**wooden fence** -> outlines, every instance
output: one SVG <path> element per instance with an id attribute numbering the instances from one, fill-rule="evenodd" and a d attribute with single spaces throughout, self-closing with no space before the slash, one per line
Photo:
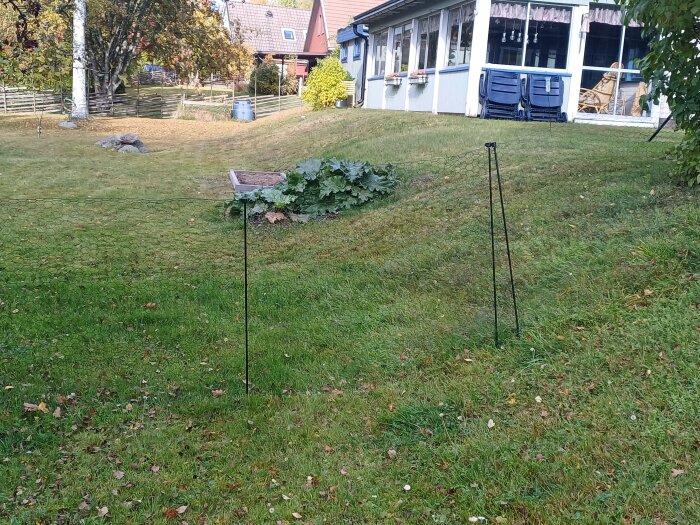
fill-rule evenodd
<path id="1" fill-rule="evenodd" d="M 254 97 L 243 96 L 219 95 L 221 96 L 205 97 L 200 100 L 183 100 L 184 108 L 199 109 L 215 108 L 219 109 L 226 108 L 231 109 L 234 102 L 248 100 L 253 107 L 257 118 L 262 118 L 278 112 L 302 106 L 303 102 L 299 96 L 295 95 L 291 95 L 279 97 L 274 95 Z"/>
<path id="2" fill-rule="evenodd" d="M 89 96 L 88 104 L 90 116 L 97 116 L 162 118 L 171 118 L 175 116 L 181 101 L 180 95 L 176 94 L 167 95 L 151 94 L 134 96 L 122 94 L 110 97 L 94 94 Z"/>
<path id="3" fill-rule="evenodd" d="M 61 94 L 50 91 L 38 91 L 21 88 L 0 88 L 0 112 L 4 113 L 15 112 L 35 112 L 62 113 L 62 99 Z"/>

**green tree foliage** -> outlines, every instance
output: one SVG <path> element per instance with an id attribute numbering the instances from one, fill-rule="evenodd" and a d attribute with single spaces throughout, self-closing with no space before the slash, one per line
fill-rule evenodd
<path id="1" fill-rule="evenodd" d="M 332 106 L 338 101 L 346 97 L 346 91 L 342 84 L 347 77 L 347 73 L 343 68 L 341 63 L 337 58 L 329 57 L 320 61 L 318 65 L 311 71 L 304 89 L 302 95 L 303 100 L 315 109 L 319 109 Z"/>
<path id="2" fill-rule="evenodd" d="M 646 80 L 651 82 L 652 88 L 649 98 L 658 102 L 660 95 L 665 95 L 677 126 L 684 134 L 684 139 L 676 149 L 677 157 L 674 172 L 679 179 L 691 185 L 700 184 L 700 0 L 618 0 L 625 10 L 627 18 L 635 20 L 643 25 L 645 34 L 650 39 L 650 53 L 639 62 L 640 68 Z"/>
<path id="3" fill-rule="evenodd" d="M 14 7 L 6 3 L 0 3 L 0 77 L 5 83 L 30 86 L 37 88 L 56 88 L 62 85 L 66 86 L 70 84 L 71 62 L 71 26 L 61 13 L 63 3 L 57 0 L 46 0 L 41 9 L 32 13 L 31 17 L 24 11 L 27 18 L 24 23 L 18 22 L 18 14 Z"/>
<path id="4" fill-rule="evenodd" d="M 295 94 L 298 88 L 298 83 L 296 79 L 296 58 L 292 57 L 286 57 L 286 65 L 287 73 L 286 77 L 280 79 L 280 66 L 276 65 L 272 56 L 268 54 L 262 62 L 256 66 L 251 75 L 250 84 L 252 90 L 256 89 L 257 95 L 278 95 L 281 88 L 281 95 L 290 95 Z M 254 87 L 257 79 L 257 89 Z"/>

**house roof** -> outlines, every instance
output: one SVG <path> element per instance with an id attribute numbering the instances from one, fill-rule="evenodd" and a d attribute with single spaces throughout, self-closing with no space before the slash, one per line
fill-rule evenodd
<path id="1" fill-rule="evenodd" d="M 335 38 L 339 30 L 348 26 L 356 15 L 371 9 L 383 3 L 383 0 L 316 0 L 316 2 L 320 2 L 324 15 L 326 25 L 327 37 L 329 40 L 328 44 L 331 49 L 335 46 Z"/>
<path id="2" fill-rule="evenodd" d="M 264 54 L 268 53 L 277 54 L 300 54 L 304 52 L 304 45 L 312 11 L 299 9 L 267 5 L 261 5 L 229 1 L 227 3 L 229 20 L 232 28 L 235 20 L 239 21 L 241 29 L 244 33 L 244 39 L 247 44 L 251 45 L 256 53 Z M 285 40 L 283 32 L 286 28 L 295 32 L 295 40 Z"/>
<path id="3" fill-rule="evenodd" d="M 386 17 L 398 15 L 406 11 L 409 11 L 433 3 L 429 0 L 390 0 L 383 2 L 377 3 L 373 6 L 355 16 L 355 22 L 359 22 L 367 24 L 372 22 L 376 23 Z"/>

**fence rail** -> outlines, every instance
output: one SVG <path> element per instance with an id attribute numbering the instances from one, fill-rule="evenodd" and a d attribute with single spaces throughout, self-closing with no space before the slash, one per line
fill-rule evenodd
<path id="1" fill-rule="evenodd" d="M 291 95 L 279 97 L 274 95 L 262 96 L 257 97 L 243 96 L 219 95 L 221 96 L 207 97 L 201 100 L 184 100 L 183 104 L 185 108 L 198 108 L 205 109 L 210 108 L 214 109 L 231 108 L 234 102 L 245 101 L 250 101 L 258 118 L 262 118 L 277 112 L 300 107 L 304 104 L 302 100 L 298 95 Z"/>
<path id="2" fill-rule="evenodd" d="M 0 88 L 0 109 L 3 113 L 16 112 L 37 112 L 62 113 L 62 99 L 61 94 L 50 91 L 41 91 L 19 88 Z"/>
<path id="3" fill-rule="evenodd" d="M 173 118 L 176 114 L 181 100 L 179 95 L 175 94 L 169 95 L 153 94 L 133 96 L 124 94 L 111 96 L 97 95 L 93 94 L 88 98 L 89 114 L 95 116 L 134 117 L 157 118 Z"/>

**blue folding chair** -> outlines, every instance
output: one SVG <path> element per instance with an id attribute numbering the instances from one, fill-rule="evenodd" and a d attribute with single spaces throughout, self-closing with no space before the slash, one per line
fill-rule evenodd
<path id="1" fill-rule="evenodd" d="M 564 88 L 562 77 L 558 75 L 529 74 L 522 84 L 522 103 L 525 110 L 525 119 L 529 121 L 559 122 L 563 122 L 567 121 L 567 115 L 561 108 L 563 104 Z"/>
<path id="2" fill-rule="evenodd" d="M 481 113 L 481 118 L 505 119 L 517 120 L 515 119 L 521 119 L 523 115 L 519 108 L 521 96 L 520 79 L 520 75 L 517 73 L 488 70 L 480 77 L 480 101 L 482 106 Z"/>

